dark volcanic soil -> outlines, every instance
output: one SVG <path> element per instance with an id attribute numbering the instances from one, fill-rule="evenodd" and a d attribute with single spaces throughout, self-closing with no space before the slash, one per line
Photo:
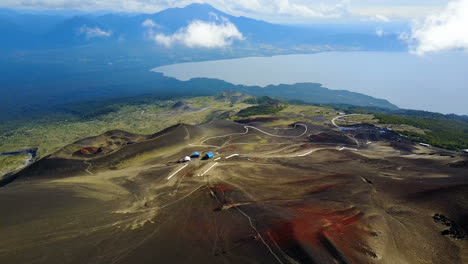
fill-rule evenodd
<path id="1" fill-rule="evenodd" d="M 10 179 L 15 181 L 0 188 L 0 263 L 293 263 L 441 263 L 468 263 L 468 190 L 467 157 L 435 149 L 426 149 L 406 141 L 388 131 L 381 132 L 372 127 L 354 127 L 350 132 L 304 123 L 279 128 L 261 127 L 254 121 L 254 128 L 242 124 L 219 120 L 198 126 L 178 125 L 149 136 L 135 135 L 121 131 L 112 131 L 97 137 L 87 138 L 33 164 Z M 196 151 L 202 153 L 213 152 L 214 158 L 205 160 L 195 159 L 186 163 L 175 162 Z"/>

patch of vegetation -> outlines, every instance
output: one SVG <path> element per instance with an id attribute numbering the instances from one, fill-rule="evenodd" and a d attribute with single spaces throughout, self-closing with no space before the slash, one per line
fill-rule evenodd
<path id="1" fill-rule="evenodd" d="M 249 106 L 243 103 L 238 103 L 231 107 L 229 101 L 219 101 L 210 96 L 203 97 L 145 98 L 135 97 L 129 98 L 128 102 L 122 99 L 98 103 L 92 102 L 70 106 L 55 114 L 46 115 L 42 118 L 33 121 L 27 120 L 18 120 L 0 123 L 0 153 L 32 148 L 38 148 L 39 158 L 50 154 L 82 138 L 99 135 L 110 130 L 122 130 L 138 134 L 152 134 L 163 129 L 179 123 L 193 124 L 194 125 L 208 121 L 228 111 L 236 112 Z M 195 110 L 175 112 L 171 107 L 178 101 L 183 101 Z"/>
<path id="2" fill-rule="evenodd" d="M 101 117 L 113 113 L 119 112 L 123 108 L 130 106 L 135 106 L 135 107 L 147 105 L 159 105 L 165 102 L 184 98 L 176 96 L 173 97 L 169 96 L 153 96 L 149 95 L 147 96 L 139 96 L 124 98 L 113 99 L 109 99 L 101 101 L 91 101 L 83 102 L 65 106 L 58 109 L 57 108 L 57 112 L 62 112 L 67 114 L 71 114 L 83 120 L 87 120 Z"/>
<path id="3" fill-rule="evenodd" d="M 112 106 L 109 106 L 93 110 L 87 111 L 83 114 L 83 118 L 90 119 L 95 118 L 118 111 L 119 109 L 119 107 L 114 105 L 110 105 Z"/>
<path id="4" fill-rule="evenodd" d="M 286 104 L 286 102 L 281 100 L 277 99 L 267 96 L 263 96 L 259 97 L 252 97 L 245 100 L 244 99 L 244 103 L 250 104 L 263 105 L 273 105 L 282 104 Z"/>
<path id="5" fill-rule="evenodd" d="M 244 101 L 244 103 L 252 104 L 256 104 L 258 105 L 251 106 L 241 110 L 237 114 L 238 117 L 246 117 L 258 115 L 267 115 L 276 113 L 286 108 L 287 104 L 283 101 L 273 98 L 266 96 L 261 97 L 256 97 L 250 98 Z"/>
<path id="6" fill-rule="evenodd" d="M 230 90 L 228 90 L 217 96 L 215 96 L 215 100 L 218 100 L 229 101 L 231 106 L 242 101 L 244 101 L 247 99 L 251 98 L 252 96 L 238 92 Z"/>
<path id="7" fill-rule="evenodd" d="M 468 120 L 467 116 L 447 115 L 423 111 L 409 110 L 402 110 L 394 111 L 359 108 L 351 108 L 350 111 L 354 113 L 373 114 L 380 124 L 401 125 L 405 125 L 414 127 L 423 130 L 424 134 L 416 131 L 400 131 L 400 133 L 408 136 L 418 142 L 423 142 L 434 146 L 452 150 L 459 150 L 468 148 Z"/>
<path id="8" fill-rule="evenodd" d="M 342 125 L 350 125 L 364 123 L 370 124 L 374 124 L 378 123 L 378 120 L 373 116 L 375 115 L 363 115 L 349 116 L 345 118 L 341 118 L 336 121 L 337 124 Z"/>
<path id="9" fill-rule="evenodd" d="M 246 117 L 258 115 L 265 115 L 277 113 L 285 108 L 285 106 L 281 106 L 267 105 L 256 105 L 258 106 L 253 106 L 243 109 L 237 113 L 237 116 L 242 117 Z"/>
<path id="10" fill-rule="evenodd" d="M 0 156 L 0 178 L 4 175 L 8 173 L 16 170 L 21 167 L 25 164 L 25 160 L 30 156 L 26 154 L 24 155 L 20 155 L 4 156 Z"/>
<path id="11" fill-rule="evenodd" d="M 376 118 L 382 123 L 391 124 L 404 124 L 413 126 L 421 129 L 428 130 L 425 134 L 421 134 L 412 132 L 403 132 L 408 136 L 417 141 L 424 142 L 436 146 L 448 149 L 457 150 L 468 148 L 468 122 L 448 117 L 438 117 L 416 116 L 404 116 L 381 114 L 375 114 Z"/>

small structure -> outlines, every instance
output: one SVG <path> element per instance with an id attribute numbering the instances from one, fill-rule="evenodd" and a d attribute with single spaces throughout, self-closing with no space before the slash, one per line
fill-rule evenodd
<path id="1" fill-rule="evenodd" d="M 428 147 L 426 148 L 432 147 L 428 144 L 424 143 L 420 143 L 418 144 L 424 147 Z"/>
<path id="2" fill-rule="evenodd" d="M 206 154 L 204 158 L 206 159 L 210 159 L 214 157 L 214 156 L 213 152 L 210 152 L 206 153 Z"/>
<path id="3" fill-rule="evenodd" d="M 198 152 L 194 152 L 191 156 L 191 158 L 199 158 L 200 157 L 200 153 Z"/>
<path id="4" fill-rule="evenodd" d="M 463 149 L 462 151 L 463 153 L 468 154 L 468 149 Z"/>
<path id="5" fill-rule="evenodd" d="M 192 159 L 188 156 L 184 157 L 182 161 L 185 162 L 190 162 L 191 160 Z"/>

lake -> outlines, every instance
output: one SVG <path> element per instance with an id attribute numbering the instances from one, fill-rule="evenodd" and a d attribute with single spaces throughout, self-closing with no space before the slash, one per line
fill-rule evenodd
<path id="1" fill-rule="evenodd" d="M 265 86 L 271 84 L 291 84 L 301 82 L 318 82 L 331 89 L 346 90 L 363 93 L 375 97 L 386 99 L 402 108 L 426 110 L 445 113 L 468 114 L 468 54 L 460 52 L 453 52 L 422 57 L 402 52 L 328 52 L 313 54 L 276 56 L 272 57 L 252 57 L 237 59 L 176 64 L 159 67 L 152 70 L 182 80 L 187 80 L 197 77 L 204 77 L 220 79 L 236 84 Z"/>

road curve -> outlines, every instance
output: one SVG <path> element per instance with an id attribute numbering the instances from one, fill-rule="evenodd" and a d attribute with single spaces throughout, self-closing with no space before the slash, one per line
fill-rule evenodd
<path id="1" fill-rule="evenodd" d="M 274 137 L 287 138 L 296 138 L 301 137 L 307 133 L 308 129 L 308 127 L 307 126 L 303 124 L 298 123 L 294 125 L 294 128 L 298 127 L 296 126 L 301 126 L 305 127 L 305 131 L 300 135 L 296 136 L 285 136 L 275 135 L 262 130 L 256 127 L 250 126 L 244 126 L 245 130 L 246 128 L 245 132 L 240 133 L 236 133 L 218 136 L 211 137 L 207 138 L 200 142 L 200 144 L 205 144 L 203 143 L 211 139 L 225 137 L 237 135 L 244 135 L 248 133 L 250 128 L 258 131 L 266 135 Z"/>
<path id="2" fill-rule="evenodd" d="M 337 116 L 331 120 L 331 122 L 335 127 L 340 128 L 342 128 L 336 124 L 336 120 L 346 117 L 352 116 L 356 116 L 365 115 L 363 114 L 350 114 L 346 115 L 341 115 Z"/>

